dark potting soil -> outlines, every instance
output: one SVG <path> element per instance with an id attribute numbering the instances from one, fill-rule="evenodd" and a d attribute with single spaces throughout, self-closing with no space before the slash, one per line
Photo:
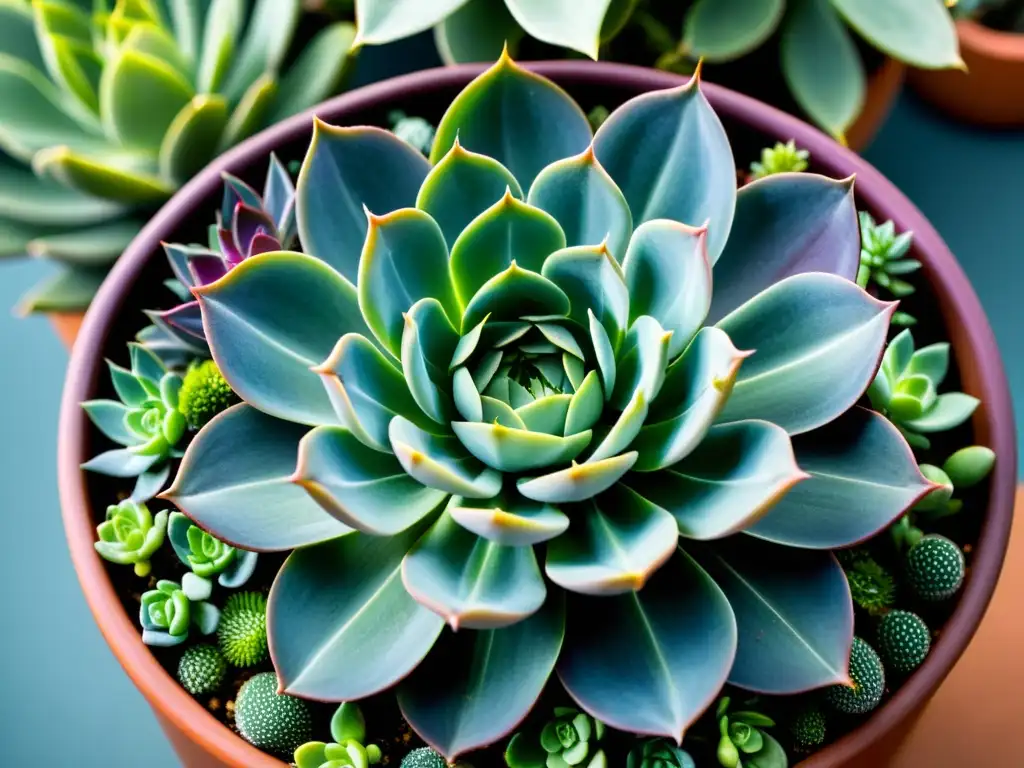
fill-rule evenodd
<path id="1" fill-rule="evenodd" d="M 142 308 L 171 306 L 174 298 L 162 288 L 162 280 L 171 276 L 165 260 L 159 254 L 152 258 L 131 293 L 104 350 L 97 350 L 117 362 L 127 362 L 125 345 L 145 323 Z M 368 727 L 368 741 L 381 747 L 386 765 L 396 766 L 408 751 L 423 744 L 402 718 L 391 691 L 360 702 Z M 129 567 L 109 565 L 108 571 L 126 610 L 137 622 L 141 593 L 155 586 L 156 579 L 180 580 L 186 571 L 167 542 L 152 560 L 152 576 L 141 580 Z M 775 719 L 778 725 L 770 731 L 786 749 L 794 765 L 800 759 L 786 727 L 792 716 L 809 702 L 821 699 L 822 691 L 795 697 L 755 697 L 738 690 L 725 690 L 733 699 L 733 708 L 757 709 Z M 942 533 L 962 546 L 970 568 L 972 543 L 977 540 L 983 512 L 987 507 L 987 492 L 984 485 L 957 494 L 965 502 L 961 513 L 941 520 L 925 532 Z M 918 291 L 901 302 L 900 309 L 919 318 L 913 332 L 917 348 L 948 339 L 935 299 L 922 272 L 909 276 Z M 239 688 L 252 674 L 273 669 L 269 661 L 248 670 L 231 670 L 220 691 L 196 699 L 227 727 L 234 729 L 233 707 Z M 714 765 L 718 729 L 711 710 L 689 730 L 685 745 L 700 765 Z M 749 163 L 757 158 L 765 139 L 750 128 L 725 121 L 739 166 L 737 178 L 744 179 Z M 940 465 L 952 451 L 973 443 L 970 424 L 932 436 L 932 449 L 918 453 L 918 461 Z M 107 505 L 129 495 L 130 483 L 89 473 L 88 480 L 97 524 L 101 520 Z M 919 613 L 937 637 L 956 604 L 956 599 L 938 604 L 921 603 L 901 587 L 896 606 Z M 523 728 L 539 727 L 550 717 L 553 707 L 572 703 L 554 676 Z M 243 590 L 267 593 L 285 555 L 261 554 L 257 569 Z M 209 199 L 177 239 L 182 242 L 202 242 L 205 223 L 211 219 L 218 203 Z M 634 739 L 626 734 L 610 732 L 605 741 L 610 766 L 621 768 Z M 155 657 L 173 677 L 183 649 L 194 643 L 217 641 L 196 636 L 177 648 L 151 648 Z M 884 532 L 866 545 L 899 578 L 900 563 Z M 315 721 L 314 739 L 330 740 L 329 723 L 337 705 L 310 702 Z M 501 768 L 505 742 L 464 757 L 476 768 Z M 827 743 L 831 742 L 858 726 L 864 718 L 841 716 L 829 711 Z M 611 89 L 598 94 L 585 92 L 579 100 L 585 111 L 599 104 L 614 106 L 621 101 Z M 856 634 L 875 645 L 876 619 L 856 609 Z M 416 103 L 401 105 L 408 114 L 419 114 L 435 122 L 440 116 L 437 103 Z M 240 175 L 251 183 L 260 186 L 266 163 L 262 159 Z M 960 385 L 955 359 L 942 391 L 956 391 Z M 283 161 L 301 159 L 304 147 L 290 147 L 279 154 Z M 106 375 L 98 384 L 99 397 L 115 396 Z M 222 607 L 228 593 L 216 584 L 211 601 Z M 903 680 L 891 675 L 886 679 L 886 698 Z M 94 453 L 108 447 L 94 430 L 92 440 Z M 371 115 L 363 120 L 385 125 L 385 114 Z M 149 505 L 153 513 L 168 506 L 156 500 Z M 601 632 L 600 617 L 594 617 L 593 632 Z"/>

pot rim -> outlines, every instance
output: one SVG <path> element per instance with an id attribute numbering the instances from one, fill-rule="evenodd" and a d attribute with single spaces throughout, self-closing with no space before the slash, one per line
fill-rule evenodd
<path id="1" fill-rule="evenodd" d="M 956 23 L 957 31 L 961 47 L 969 50 L 977 58 L 1000 60 L 1024 65 L 1024 33 L 1007 32 L 990 28 L 972 19 L 959 19 Z"/>
<path id="2" fill-rule="evenodd" d="M 91 424 L 78 404 L 92 395 L 104 362 L 98 356 L 132 286 L 149 259 L 160 253 L 160 241 L 171 235 L 192 210 L 190 199 L 220 193 L 222 172 L 246 166 L 252 156 L 266 157 L 275 148 L 310 132 L 313 113 L 330 122 L 349 114 L 410 97 L 462 86 L 485 69 L 485 65 L 464 65 L 415 72 L 348 92 L 267 129 L 219 157 L 183 187 L 140 231 L 111 271 L 89 309 L 71 355 L 62 399 L 58 437 L 58 480 L 62 513 L 72 559 L 87 601 L 105 639 L 132 680 L 154 708 L 215 758 L 235 768 L 281 768 L 283 763 L 254 748 L 221 723 L 181 687 L 142 643 L 139 631 L 122 606 L 102 560 L 93 548 L 95 523 L 82 464 L 86 460 Z M 805 768 L 824 768 L 845 762 L 880 741 L 924 704 L 946 677 L 974 635 L 992 597 L 1007 548 L 1016 484 L 1016 438 L 1009 390 L 995 338 L 978 299 L 957 261 L 930 223 L 897 188 L 868 163 L 801 120 L 741 94 L 705 82 L 702 89 L 717 113 L 780 141 L 791 139 L 810 152 L 818 168 L 840 179 L 856 174 L 859 201 L 903 230 L 911 230 L 924 264 L 923 272 L 936 294 L 966 391 L 983 400 L 972 421 L 977 442 L 993 448 L 999 457 L 991 476 L 989 506 L 975 547 L 971 570 L 956 607 L 923 665 L 877 710 L 856 729 L 799 764 Z M 668 73 L 609 62 L 555 61 L 524 64 L 570 91 L 577 86 L 612 86 L 640 92 L 679 86 L 687 79 Z"/>

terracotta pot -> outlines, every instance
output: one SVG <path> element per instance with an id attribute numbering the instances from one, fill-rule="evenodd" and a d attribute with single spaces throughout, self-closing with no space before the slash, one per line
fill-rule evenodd
<path id="1" fill-rule="evenodd" d="M 124 344 L 144 321 L 139 311 L 156 297 L 165 268 L 160 242 L 200 235 L 220 200 L 222 170 L 253 180 L 260 179 L 270 150 L 289 158 L 304 153 L 312 131 L 309 113 L 276 125 L 225 154 L 186 185 L 146 226 L 118 262 L 93 303 L 72 354 L 63 399 L 59 435 L 59 483 L 64 521 L 74 564 L 95 619 L 120 662 L 151 705 L 185 763 L 196 768 L 282 768 L 282 764 L 251 747 L 218 722 L 173 679 L 142 644 L 135 617 L 127 614 L 93 545 L 96 514 L 90 489 L 99 480 L 80 471 L 80 463 L 93 454 L 95 433 L 78 404 L 100 391 L 104 356 L 124 355 Z M 990 480 L 990 501 L 975 549 L 971 572 L 955 611 L 923 666 L 860 727 L 803 763 L 806 768 L 845 765 L 880 765 L 875 758 L 858 761 L 888 736 L 898 734 L 935 691 L 964 650 L 978 626 L 996 584 L 1007 545 L 1015 484 L 1016 446 L 1009 392 L 993 335 L 978 300 L 958 264 L 931 225 L 897 189 L 861 158 L 799 120 L 740 94 L 707 84 L 704 92 L 724 122 L 739 158 L 753 157 L 764 144 L 792 138 L 811 153 L 817 170 L 840 179 L 856 173 L 859 203 L 881 219 L 893 219 L 899 229 L 915 231 L 915 250 L 941 307 L 965 390 L 984 401 L 974 418 L 975 441 L 992 447 L 1000 457 Z M 482 67 L 468 66 L 421 72 L 354 91 L 322 104 L 315 112 L 330 123 L 381 122 L 392 107 L 434 118 Z M 598 102 L 614 105 L 641 92 L 679 85 L 684 80 L 674 75 L 629 66 L 562 61 L 529 65 L 567 88 L 585 107 Z"/>
<path id="2" fill-rule="evenodd" d="M 47 314 L 55 332 L 66 347 L 70 350 L 81 328 L 85 313 L 83 312 L 52 312 Z"/>
<path id="3" fill-rule="evenodd" d="M 846 138 L 848 146 L 855 151 L 861 152 L 873 139 L 888 116 L 902 88 L 906 70 L 902 63 L 894 59 L 888 59 L 872 74 L 869 80 L 864 106 L 859 116 L 847 132 Z"/>
<path id="4" fill-rule="evenodd" d="M 912 70 L 907 76 L 914 90 L 924 99 L 949 115 L 973 124 L 995 127 L 1024 127 L 1024 34 L 997 31 L 970 20 L 959 20 L 957 25 L 961 54 L 967 68 L 966 72 L 955 70 Z"/>

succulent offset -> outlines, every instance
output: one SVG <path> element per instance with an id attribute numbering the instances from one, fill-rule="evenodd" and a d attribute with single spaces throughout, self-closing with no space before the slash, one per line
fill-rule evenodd
<path id="1" fill-rule="evenodd" d="M 294 551 L 275 578 L 268 615 L 271 652 L 284 692 L 313 699 L 355 701 L 395 685 L 403 715 L 417 732 L 448 759 L 498 740 L 522 722 L 554 671 L 583 711 L 614 728 L 678 739 L 725 682 L 780 695 L 845 682 L 853 619 L 847 580 L 829 549 L 871 537 L 931 490 L 900 433 L 878 414 L 854 407 L 875 375 L 893 305 L 875 300 L 853 283 L 860 256 L 852 183 L 809 174 L 776 174 L 736 190 L 734 158 L 724 130 L 695 81 L 635 98 L 614 111 L 594 136 L 585 115 L 564 91 L 503 57 L 458 96 L 440 122 L 430 159 L 381 128 L 316 125 L 294 196 L 300 252 L 253 254 L 213 283 L 194 287 L 213 358 L 242 402 L 213 418 L 191 442 L 167 497 L 216 538 L 256 551 Z"/>
<path id="2" fill-rule="evenodd" d="M 218 153 L 263 128 L 321 101 L 337 89 L 355 32 L 352 24 L 338 23 L 323 28 L 299 51 L 291 44 L 303 14 L 299 0 L 35 0 L 1 0 L 0 9 L 0 143 L 0 257 L 27 253 L 58 262 L 62 271 L 23 300 L 25 310 L 78 310 L 87 306 L 105 271 L 139 230 L 145 212 L 153 210 Z"/>
<path id="3" fill-rule="evenodd" d="M 156 582 L 156 588 L 141 595 L 140 616 L 143 643 L 155 646 L 175 646 L 188 640 L 190 628 L 195 627 L 203 635 L 210 635 L 216 630 L 220 615 L 218 608 L 207 602 L 190 600 L 179 584 L 169 580 L 161 580 Z"/>
<path id="4" fill-rule="evenodd" d="M 132 564 L 136 575 L 146 577 L 151 571 L 150 559 L 163 543 L 168 525 L 168 511 L 162 510 L 154 517 L 146 505 L 129 499 L 107 507 L 105 520 L 97 526 L 98 541 L 94 543 L 96 551 L 106 560 L 119 564 Z"/>
<path id="5" fill-rule="evenodd" d="M 355 703 L 345 702 L 340 705 L 331 720 L 331 728 L 332 742 L 308 742 L 300 746 L 294 753 L 294 762 L 298 768 L 343 768 L 348 765 L 357 768 L 364 768 L 381 763 L 382 753 L 379 747 L 373 744 L 366 745 L 366 731 L 365 720 L 361 710 Z"/>
<path id="6" fill-rule="evenodd" d="M 235 589 L 245 585 L 255 568 L 258 557 L 256 553 L 238 549 L 225 543 L 194 525 L 182 514 L 176 512 L 171 514 L 167 527 L 168 537 L 179 560 L 192 571 L 183 577 L 183 588 L 192 600 L 204 600 L 209 598 L 212 588 L 212 579 L 216 577 L 220 585 L 226 588 Z"/>

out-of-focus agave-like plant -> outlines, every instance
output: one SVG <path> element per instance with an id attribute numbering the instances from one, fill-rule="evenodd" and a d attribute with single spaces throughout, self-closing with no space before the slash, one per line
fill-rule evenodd
<path id="1" fill-rule="evenodd" d="M 139 344 L 129 343 L 131 370 L 108 361 L 112 383 L 120 401 L 102 399 L 85 402 L 81 405 L 91 420 L 105 436 L 122 447 L 103 452 L 82 465 L 83 469 L 114 477 L 138 477 L 131 499 L 135 501 L 146 501 L 162 489 L 170 475 L 170 459 L 183 455 L 176 447 L 187 430 L 186 418 L 178 409 L 178 396 L 182 383 L 181 376 L 166 369 L 160 359 Z"/>
<path id="2" fill-rule="evenodd" d="M 212 578 L 216 576 L 219 584 L 226 588 L 235 589 L 245 585 L 255 568 L 258 557 L 256 553 L 238 549 L 222 542 L 191 523 L 184 515 L 174 512 L 167 523 L 167 532 L 173 548 L 180 561 L 192 571 L 182 579 L 182 588 L 191 600 L 204 600 L 209 598 L 212 588 Z"/>
<path id="3" fill-rule="evenodd" d="M 54 260 L 64 267 L 55 278 L 33 290 L 22 304 L 27 311 L 84 309 L 109 266 L 141 227 L 137 213 L 155 208 L 218 153 L 264 127 L 315 104 L 338 89 L 355 31 L 353 25 L 339 22 L 322 29 L 297 56 L 291 43 L 302 15 L 300 0 L 36 0 L 0 0 L 0 217 L 0 257 L 26 253 Z"/>
<path id="4" fill-rule="evenodd" d="M 411 727 L 449 759 L 500 739 L 526 717 L 554 670 L 583 711 L 614 728 L 678 739 L 725 683 L 780 695 L 845 682 L 854 619 L 847 582 L 830 550 L 871 537 L 931 489 L 897 429 L 876 413 L 854 407 L 875 375 L 893 308 L 855 286 L 860 246 L 851 183 L 805 173 L 773 175 L 736 190 L 734 160 L 725 131 L 694 80 L 681 87 L 642 95 L 620 106 L 593 135 L 585 115 L 563 90 L 503 57 L 456 98 L 441 121 L 429 160 L 384 129 L 317 124 L 297 183 L 296 218 L 302 252 L 272 252 L 246 259 L 214 283 L 195 287 L 212 356 L 242 402 L 213 418 L 191 442 L 167 497 L 204 529 L 230 543 L 258 551 L 295 550 L 275 578 L 268 617 L 272 657 L 284 691 L 313 699 L 354 701 L 396 685 L 399 704 Z"/>

